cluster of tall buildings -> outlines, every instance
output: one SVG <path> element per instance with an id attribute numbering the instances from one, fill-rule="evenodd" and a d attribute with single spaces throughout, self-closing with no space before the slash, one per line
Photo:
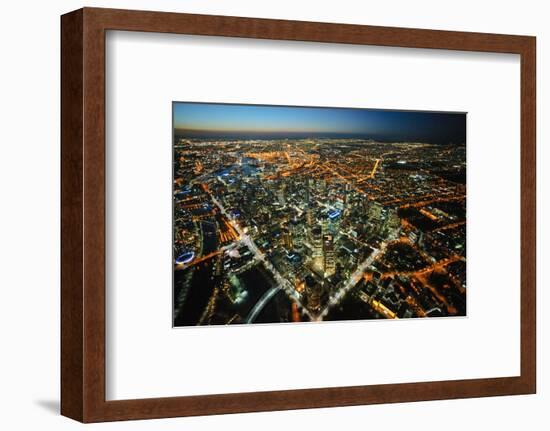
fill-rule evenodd
<path id="1" fill-rule="evenodd" d="M 176 296 L 184 303 L 199 281 L 213 284 L 208 302 L 197 307 L 209 307 L 206 320 L 239 323 L 257 317 L 251 314 L 257 300 L 263 307 L 262 294 L 285 280 L 281 295 L 276 295 L 267 307 L 282 321 L 320 317 L 327 319 L 416 317 L 440 311 L 443 316 L 461 312 L 465 294 L 465 274 L 460 265 L 465 264 L 465 186 L 446 180 L 446 176 L 457 178 L 465 165 L 461 148 L 446 148 L 445 158 L 451 160 L 452 172 L 442 170 L 443 158 L 438 147 L 419 144 L 381 144 L 370 141 L 352 140 L 307 139 L 293 142 L 286 140 L 262 141 L 185 141 L 175 150 L 175 256 L 194 255 L 194 260 L 177 267 Z M 371 255 L 373 261 L 365 270 L 364 278 L 355 285 L 350 285 L 350 277 Z M 262 255 L 241 252 L 246 241 L 253 244 Z M 262 266 L 252 285 L 247 285 L 248 276 Z M 441 278 L 431 279 L 430 271 L 442 272 Z M 200 273 L 211 266 L 213 277 Z M 288 285 L 296 293 L 288 293 Z"/>

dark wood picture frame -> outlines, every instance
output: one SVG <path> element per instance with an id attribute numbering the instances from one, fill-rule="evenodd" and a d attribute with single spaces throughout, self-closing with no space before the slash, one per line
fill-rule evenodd
<path id="1" fill-rule="evenodd" d="M 536 41 L 535 37 L 336 24 L 233 17 L 89 8 L 85 8 L 61 16 L 61 365 L 61 414 L 83 422 L 91 422 L 339 406 L 536 393 L 536 387 L 536 261 L 536 171 L 536 128 L 535 75 Z M 521 376 L 512 377 L 292 390 L 128 400 L 106 401 L 105 359 L 105 35 L 107 30 L 119 30 L 318 42 L 519 54 L 521 58 Z"/>

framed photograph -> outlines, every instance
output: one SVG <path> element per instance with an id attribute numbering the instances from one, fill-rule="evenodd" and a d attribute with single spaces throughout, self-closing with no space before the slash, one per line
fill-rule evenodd
<path id="1" fill-rule="evenodd" d="M 212 103 L 173 102 L 174 165 L 173 200 L 174 273 L 173 278 L 174 326 L 334 321 L 428 317 L 466 316 L 466 113 L 378 110 L 343 108 L 244 105 Z"/>
<path id="2" fill-rule="evenodd" d="M 84 8 L 61 16 L 62 127 L 61 414 L 83 422 L 92 422 L 536 393 L 535 236 L 535 37 L 123 10 Z"/>

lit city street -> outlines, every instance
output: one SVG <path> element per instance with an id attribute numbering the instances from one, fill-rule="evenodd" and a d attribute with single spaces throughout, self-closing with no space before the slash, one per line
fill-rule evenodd
<path id="1" fill-rule="evenodd" d="M 174 173 L 173 196 L 174 230 L 174 326 L 292 322 L 458 316 L 466 316 L 466 145 L 406 141 L 389 141 L 352 137 L 197 137 L 175 132 L 174 138 Z"/>

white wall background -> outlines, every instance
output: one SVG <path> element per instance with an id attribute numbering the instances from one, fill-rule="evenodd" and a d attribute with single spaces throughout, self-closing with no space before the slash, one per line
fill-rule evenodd
<path id="1" fill-rule="evenodd" d="M 163 430 L 266 429 L 360 429 L 386 427 L 390 429 L 455 430 L 491 428 L 504 430 L 525 428 L 544 429 L 550 422 L 550 375 L 544 366 L 550 356 L 550 341 L 545 336 L 550 320 L 542 311 L 550 299 L 544 288 L 550 276 L 542 267 L 549 256 L 550 232 L 542 221 L 549 211 L 548 183 L 550 174 L 542 169 L 550 160 L 550 150 L 544 147 L 550 132 L 544 121 L 550 114 L 550 86 L 544 78 L 550 75 L 550 34 L 544 2 L 533 0 L 513 1 L 473 1 L 447 2 L 423 0 L 376 1 L 356 0 L 323 1 L 287 0 L 268 1 L 240 0 L 202 0 L 66 1 L 35 2 L 22 0 L 3 4 L 0 20 L 2 59 L 0 66 L 0 191 L 2 205 L 0 215 L 0 333 L 2 349 L 0 356 L 0 424 L 3 429 L 69 430 L 84 427 L 58 415 L 59 397 L 59 56 L 59 15 L 84 5 L 304 20 L 534 35 L 538 36 L 538 130 L 539 202 L 538 279 L 539 371 L 538 394 L 533 396 L 490 398 L 253 414 L 90 425 L 86 429 L 148 429 Z"/>
<path id="2" fill-rule="evenodd" d="M 107 73 L 106 146 L 107 150 L 106 261 L 106 392 L 108 400 L 307 388 L 519 375 L 520 239 L 519 56 L 394 48 L 337 46 L 307 43 L 116 32 L 107 35 Z M 468 112 L 468 239 L 468 318 L 400 320 L 396 322 L 353 321 L 311 325 L 270 325 L 172 329 L 169 320 L 172 300 L 171 231 L 171 100 L 222 101 L 297 105 L 393 108 Z M 495 230 L 493 211 L 497 206 L 504 214 Z M 289 352 L 308 367 L 289 365 Z M 491 177 L 500 179 L 498 191 L 487 179 L 488 166 Z M 325 85 L 344 72 L 347 82 Z M 226 353 L 219 368 L 219 352 L 246 352 L 246 356 Z M 239 64 L 238 68 L 219 70 L 220 64 Z M 501 229 L 506 231 L 506 247 L 493 247 L 502 243 Z M 147 167 L 144 175 L 134 175 L 139 166 Z M 403 352 L 414 352 L 407 360 L 403 368 Z M 496 328 L 506 337 L 493 337 Z M 384 345 L 374 355 L 371 347 Z M 487 271 L 488 267 L 507 271 Z M 244 373 L 226 372 L 245 369 Z"/>

